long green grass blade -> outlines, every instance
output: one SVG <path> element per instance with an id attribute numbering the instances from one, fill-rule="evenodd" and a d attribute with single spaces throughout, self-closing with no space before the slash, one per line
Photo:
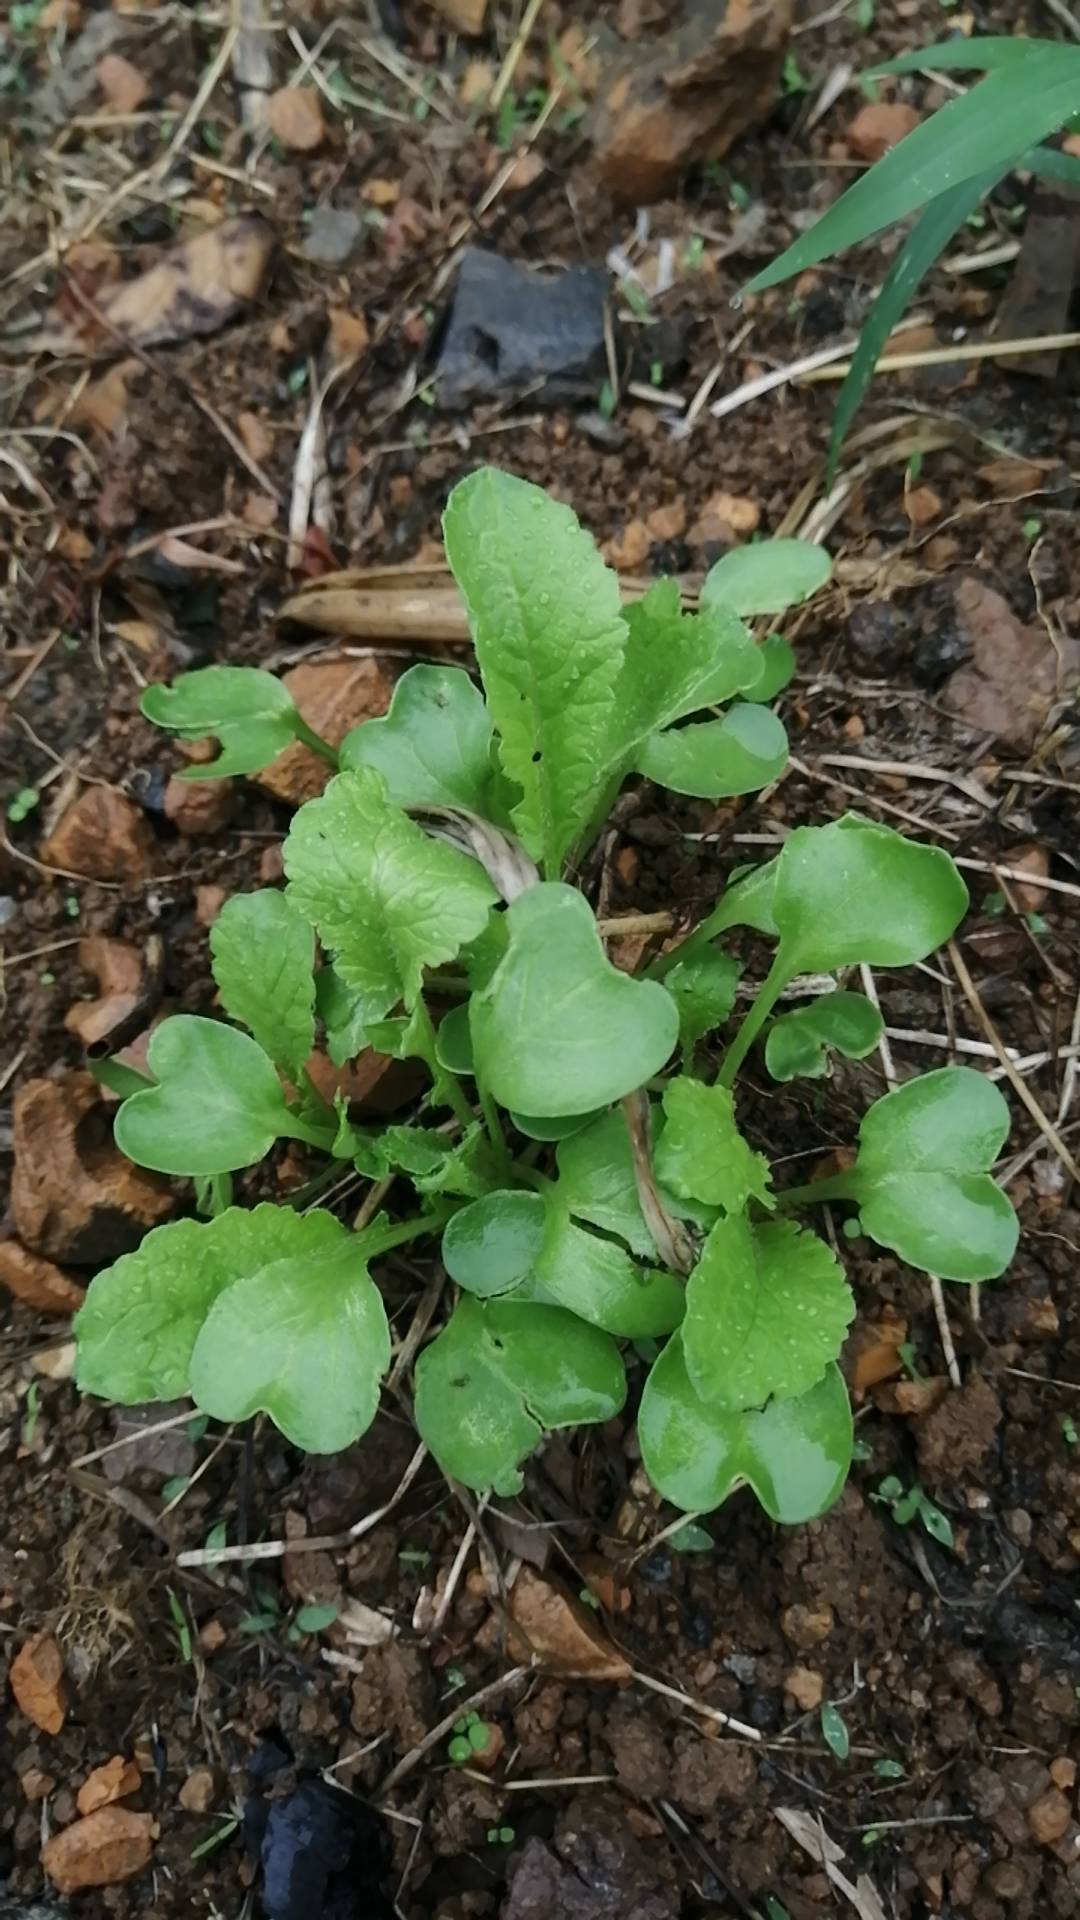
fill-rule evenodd
<path id="1" fill-rule="evenodd" d="M 987 35 L 969 39 L 958 37 L 915 50 L 874 66 L 866 76 L 871 79 L 886 75 L 929 70 L 990 70 L 1014 66 L 1031 54 L 1078 55 L 1080 49 L 1066 47 L 1050 40 Z"/>
<path id="2" fill-rule="evenodd" d="M 981 84 L 949 104 L 917 128 L 848 190 L 815 226 L 749 282 L 743 293 L 759 292 L 859 242 L 976 175 L 1002 168 L 1080 109 L 1080 51 L 1054 46 L 1052 54 L 1030 53 L 1013 67 L 991 72 Z"/>
<path id="3" fill-rule="evenodd" d="M 1024 157 L 1023 166 L 1040 178 L 1075 188 L 1080 187 L 1080 158 L 1056 149 L 1038 147 Z"/>
<path id="4" fill-rule="evenodd" d="M 921 279 L 977 205 L 1009 169 L 1009 165 L 976 176 L 947 191 L 929 204 L 902 246 L 866 320 L 847 375 L 840 391 L 830 442 L 826 484 L 832 485 L 841 445 L 868 388 L 882 348 L 909 303 Z"/>

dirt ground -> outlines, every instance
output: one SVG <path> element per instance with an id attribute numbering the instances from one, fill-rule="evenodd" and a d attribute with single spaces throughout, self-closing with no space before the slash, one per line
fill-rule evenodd
<path id="1" fill-rule="evenodd" d="M 711 1541 L 683 1551 L 638 1470 L 633 1418 L 546 1445 L 510 1512 L 479 1509 L 415 1454 L 406 1401 L 389 1398 L 373 1432 L 338 1460 L 304 1460 L 269 1427 L 227 1433 L 167 1407 L 168 1428 L 103 1454 L 131 1422 L 74 1393 L 66 1324 L 0 1292 L 0 1648 L 6 1661 L 38 1630 L 61 1648 L 70 1699 L 62 1731 L 39 1731 L 6 1694 L 0 1704 L 0 1914 L 39 1915 L 42 1843 L 73 1824 L 86 1775 L 118 1754 L 136 1758 L 142 1783 L 126 1804 L 159 1826 L 145 1872 L 75 1897 L 85 1920 L 232 1920 L 260 1910 L 243 1828 L 251 1759 L 288 1745 L 271 1793 L 322 1771 L 382 1811 L 365 1842 L 370 1873 L 407 1920 L 669 1920 L 684 1917 L 1066 1920 L 1080 1908 L 1080 1359 L 1076 956 L 1080 878 L 1076 709 L 1062 693 L 1080 618 L 1074 511 L 1080 447 L 1069 353 L 1051 379 L 962 354 L 1000 328 L 1017 246 L 1039 212 L 1024 181 L 1007 182 L 922 290 L 910 345 L 957 344 L 956 361 L 880 374 L 829 490 L 823 470 L 836 385 L 793 383 L 715 419 L 708 407 L 746 380 L 855 335 L 896 236 L 738 309 L 731 296 L 863 164 L 850 139 L 866 65 L 954 30 L 1058 32 L 1052 15 L 987 5 L 960 16 L 922 0 L 802 11 L 773 104 L 727 156 L 690 168 L 644 220 L 614 198 L 590 134 L 606 70 L 588 40 L 611 26 L 645 50 L 672 10 L 654 0 L 592 10 L 546 0 L 518 58 L 519 8 L 494 0 L 485 32 L 467 40 L 424 6 L 288 9 L 260 37 L 275 88 L 315 72 L 322 131 L 246 132 L 232 13 L 32 0 L 0 23 L 0 527 L 4 528 L 0 882 L 5 1001 L 0 1150 L 12 1169 L 12 1101 L 28 1080 L 81 1070 L 85 1050 L 65 1016 L 97 994 L 79 942 L 98 934 L 126 944 L 155 983 L 138 1012 L 210 1007 L 205 928 L 225 895 L 276 879 L 290 805 L 252 781 L 178 816 L 167 786 L 180 754 L 137 713 L 141 687 L 195 662 L 332 663 L 375 701 L 408 659 L 446 654 L 428 588 L 381 627 L 328 637 L 277 615 L 288 597 L 332 568 L 434 563 L 447 487 L 491 459 L 568 498 L 629 577 L 677 571 L 691 588 L 725 547 L 751 533 L 827 529 L 834 585 L 789 625 L 800 668 L 782 703 L 793 762 L 768 796 L 714 807 L 643 791 L 621 809 L 591 883 L 611 912 L 672 908 L 689 919 L 790 826 L 855 807 L 946 846 L 964 863 L 973 905 L 956 950 L 876 982 L 900 1073 L 964 1059 L 1001 1078 L 1015 1117 L 1002 1173 L 1026 1231 L 1002 1283 L 947 1292 L 948 1355 L 926 1280 L 860 1240 L 844 1247 L 860 1315 L 846 1366 L 856 1388 L 858 1450 L 848 1490 L 828 1517 L 784 1533 L 743 1493 L 706 1521 Z M 445 410 L 431 382 L 465 240 L 534 266 L 596 266 L 608 275 L 610 359 L 572 396 L 530 391 Z M 137 344 L 101 319 L 117 289 L 182 241 L 242 214 L 266 263 L 253 300 L 223 322 L 195 301 L 184 336 Z M 880 1058 L 781 1089 L 752 1073 L 747 1119 L 780 1161 L 847 1145 L 886 1071 Z M 501 1598 L 521 1561 L 627 1675 L 618 1686 L 516 1671 Z M 42 859 L 56 825 L 87 791 L 133 804 L 128 846 L 104 880 L 93 830 L 77 863 Z M 334 365 L 314 497 L 290 553 L 289 517 L 314 387 Z M 297 1607 L 353 1599 L 394 1625 L 384 1645 L 294 1625 Z M 475 1695 L 495 1738 L 475 1769 L 452 1766 L 444 1722 Z M 391 1319 L 403 1337 L 433 1280 L 421 1257 L 389 1261 Z M 180 1567 L 177 1555 L 220 1542 L 294 1542 L 285 1558 Z M 897 1524 L 882 1486 L 920 1487 L 947 1528 Z M 358 215 L 347 260 L 310 257 L 321 214 Z M 882 94 L 925 112 L 947 97 L 940 81 L 917 75 Z M 292 1909 L 306 1920 L 378 1913 L 374 1894 Z M 387 1515 L 331 1548 L 295 1550 L 298 1535 L 340 1536 L 391 1503 Z M 850 1751 L 823 1737 L 821 1704 L 835 1705 Z M 309 1170 L 295 1152 L 271 1176 L 286 1191 Z M 408 1103 L 400 1075 L 368 1098 Z M 489 103 L 509 56 L 508 106 Z"/>

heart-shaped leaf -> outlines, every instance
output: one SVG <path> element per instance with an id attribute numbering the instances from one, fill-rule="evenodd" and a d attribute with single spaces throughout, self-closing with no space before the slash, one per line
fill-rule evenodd
<path id="1" fill-rule="evenodd" d="M 655 1337 L 672 1331 L 682 1319 L 685 1301 L 683 1286 L 666 1270 L 640 1268 L 624 1248 L 575 1224 L 557 1194 L 548 1197 L 542 1246 L 534 1267 L 535 1277 L 549 1298 L 588 1322 L 618 1336 L 633 1339 Z"/>
<path id="2" fill-rule="evenodd" d="M 725 606 L 744 618 L 781 612 L 800 603 L 827 584 L 831 573 L 831 560 L 822 547 L 799 539 L 778 538 L 733 548 L 716 562 L 706 577 L 701 590 L 700 603 L 706 609 L 715 604 Z"/>
<path id="3" fill-rule="evenodd" d="M 721 1504 L 739 1484 L 749 1484 L 765 1511 L 779 1524 L 799 1525 L 825 1512 L 841 1494 L 850 1464 L 853 1440 L 851 1411 L 846 1387 L 838 1368 L 830 1364 L 821 1380 L 800 1397 L 771 1401 L 762 1411 L 724 1412 L 701 1401 L 689 1381 L 677 1333 L 654 1365 L 645 1386 L 638 1418 L 638 1435 L 646 1473 L 661 1495 L 685 1511 L 706 1512 Z"/>
<path id="4" fill-rule="evenodd" d="M 178 1015 L 163 1020 L 151 1036 L 146 1061 L 158 1084 L 132 1095 L 120 1108 L 113 1126 L 118 1147 L 136 1164 L 169 1174 L 206 1176 L 237 1170 L 260 1161 L 278 1137 L 298 1131 L 273 1064 L 254 1039 L 227 1024 L 198 1016 Z"/>
<path id="5" fill-rule="evenodd" d="M 778 1018 L 768 1032 L 765 1054 L 767 1069 L 774 1079 L 785 1083 L 798 1076 L 820 1078 L 827 1072 L 829 1048 L 855 1060 L 866 1057 L 878 1044 L 885 1026 L 879 1011 L 867 997 L 853 992 L 839 990 L 822 995 L 805 1006 Z"/>
<path id="6" fill-rule="evenodd" d="M 223 906 L 209 933 L 213 973 L 226 1013 L 248 1028 L 272 1061 L 295 1078 L 302 1071 L 314 1048 L 314 933 L 294 901 L 277 889 L 267 889 L 233 896 Z"/>
<path id="7" fill-rule="evenodd" d="M 712 799 L 758 791 L 779 776 L 787 762 L 789 749 L 785 729 L 775 714 L 765 706 L 739 702 L 718 719 L 651 736 L 637 753 L 636 770 L 674 792 Z"/>
<path id="8" fill-rule="evenodd" d="M 534 1273 L 543 1243 L 546 1218 L 545 1200 L 537 1193 L 514 1190 L 500 1190 L 486 1194 L 454 1215 L 443 1233 L 442 1258 L 449 1276 L 474 1296 L 487 1297 L 511 1292 Z"/>
<path id="9" fill-rule="evenodd" d="M 842 1270 L 824 1241 L 790 1221 L 772 1221 L 751 1225 L 745 1215 L 733 1214 L 715 1223 L 687 1284 L 686 1311 L 681 1338 L 686 1372 L 699 1398 L 727 1412 L 762 1406 L 771 1395 L 784 1400 L 809 1390 L 837 1356 L 854 1312 L 854 1300 Z"/>
<path id="10" fill-rule="evenodd" d="M 458 807 L 492 818 L 494 770 L 492 756 L 493 727 L 483 697 L 464 669 L 424 664 L 409 668 L 397 682 L 386 717 L 368 720 L 345 736 L 339 760 L 343 769 L 374 768 L 384 776 L 390 799 L 401 808 Z"/>
<path id="11" fill-rule="evenodd" d="M 742 699 L 756 703 L 766 703 L 772 701 L 793 679 L 797 665 L 796 655 L 790 644 L 782 634 L 776 633 L 768 636 L 759 644 L 762 661 L 762 675 L 753 688 L 742 695 Z"/>
<path id="12" fill-rule="evenodd" d="M 480 1301 L 463 1297 L 443 1333 L 420 1356 L 415 1369 L 415 1418 L 421 1435 L 446 1473 L 474 1489 L 513 1493 L 522 1486 L 519 1464 L 537 1445 L 544 1430 L 604 1421 L 619 1413 L 625 1398 L 625 1377 L 618 1349 L 611 1337 L 557 1307 L 505 1300 Z"/>
<path id="13" fill-rule="evenodd" d="M 796 828 L 786 841 L 778 860 L 773 908 L 781 939 L 781 969 L 789 979 L 801 971 L 829 971 L 849 963 L 899 968 L 925 958 L 952 934 L 968 907 L 967 888 L 949 856 L 940 849 L 913 843 L 891 829 L 849 816 L 825 827 Z"/>
<path id="14" fill-rule="evenodd" d="M 666 1123 L 656 1149 L 655 1162 L 658 1178 L 679 1198 L 696 1200 L 738 1214 L 752 1197 L 768 1209 L 776 1204 L 770 1189 L 771 1175 L 767 1158 L 748 1147 L 736 1124 L 733 1095 L 726 1088 L 705 1084 L 688 1076 L 681 1076 L 668 1083 L 663 1100 Z"/>
<path id="15" fill-rule="evenodd" d="M 856 1165 L 830 1185 L 857 1201 L 863 1228 L 874 1240 L 898 1253 L 907 1263 L 951 1280 L 972 1282 L 997 1278 L 1011 1262 L 1018 1239 L 1018 1224 L 1012 1204 L 989 1172 L 1009 1134 L 1009 1107 L 997 1087 L 982 1074 L 965 1067 L 945 1067 L 909 1081 L 879 1099 L 863 1117 Z"/>
<path id="16" fill-rule="evenodd" d="M 93 1279 L 74 1325 L 77 1347 L 76 1379 L 80 1389 L 125 1405 L 178 1398 L 189 1391 L 192 1349 L 211 1306 L 228 1287 L 284 1259 L 315 1257 L 329 1245 L 337 1245 L 342 1229 L 333 1217 L 322 1209 L 302 1216 L 291 1208 L 263 1203 L 250 1210 L 232 1207 L 206 1224 L 184 1219 L 150 1231 L 133 1254 L 125 1255 Z"/>
<path id="17" fill-rule="evenodd" d="M 419 994 L 424 968 L 453 960 L 462 945 L 481 934 L 496 893 L 478 864 L 459 851 L 429 837 L 389 799 L 381 773 L 367 768 L 338 775 L 320 796 L 298 811 L 283 850 L 291 896 L 334 954 L 335 973 L 361 995 L 365 1019 L 378 1020 L 402 999 L 411 1009 Z"/>
<path id="18" fill-rule="evenodd" d="M 367 1430 L 377 1410 L 381 1377 L 391 1361 L 390 1333 L 381 1296 L 370 1276 L 358 1237 L 323 1211 L 303 1218 L 326 1222 L 317 1243 L 289 1252 L 235 1282 L 219 1295 L 204 1321 L 191 1357 L 191 1391 L 198 1407 L 226 1423 L 244 1421 L 259 1411 L 269 1414 L 286 1438 L 309 1453 L 338 1453 Z"/>
<path id="19" fill-rule="evenodd" d="M 470 1002 L 470 1021 L 477 1066 L 486 1087 L 503 1106 L 540 1117 L 583 1113 L 610 1103 L 648 1080 L 666 1061 L 678 1036 L 678 1015 L 672 998 L 657 983 L 633 980 L 613 967 L 604 954 L 589 905 L 575 889 L 559 883 L 543 883 L 522 894 L 506 911 L 510 946 L 487 986 Z"/>
<path id="20" fill-rule="evenodd" d="M 264 670 L 248 667 L 209 667 L 181 675 L 170 685 L 155 684 L 145 689 L 140 704 L 144 716 L 158 726 L 169 729 L 185 739 L 216 738 L 221 752 L 214 761 L 188 765 L 180 775 L 181 779 L 196 780 L 257 772 L 270 763 L 296 736 L 301 719 L 284 683 Z"/>
<path id="21" fill-rule="evenodd" d="M 593 813 L 626 638 L 617 576 L 603 564 L 595 544 L 571 510 L 525 480 L 486 467 L 461 482 L 450 495 L 443 521 L 447 558 L 465 600 L 490 712 L 499 734 L 501 765 L 523 794 L 512 813 L 521 841 L 553 879 Z"/>
<path id="22" fill-rule="evenodd" d="M 461 1076 L 474 1076 L 475 1066 L 467 1003 L 451 1009 L 443 1016 L 436 1033 L 436 1057 L 440 1066 L 446 1071 Z"/>
<path id="23" fill-rule="evenodd" d="M 706 948 L 700 953 L 676 964 L 664 977 L 664 984 L 676 1003 L 680 1026 L 680 1040 L 685 1056 L 690 1058 L 698 1042 L 707 1034 L 724 1024 L 732 1010 L 741 969 L 734 957 L 713 948 Z"/>

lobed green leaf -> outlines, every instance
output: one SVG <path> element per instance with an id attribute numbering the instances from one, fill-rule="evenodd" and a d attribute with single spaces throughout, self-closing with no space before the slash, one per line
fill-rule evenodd
<path id="1" fill-rule="evenodd" d="M 842 1269 L 825 1243 L 819 1237 L 784 1220 L 751 1224 L 744 1214 L 731 1214 L 714 1225 L 687 1284 L 686 1313 L 681 1332 L 683 1361 L 695 1392 L 710 1405 L 729 1412 L 760 1406 L 771 1396 L 785 1400 L 808 1391 L 838 1354 L 856 1308 Z"/>
<path id="2" fill-rule="evenodd" d="M 464 808 L 490 818 L 494 817 L 493 727 L 483 696 L 463 669 L 433 665 L 417 665 L 407 670 L 397 682 L 386 716 L 366 721 L 346 736 L 339 755 L 342 770 L 373 768 L 383 776 L 389 798 L 400 808 L 451 807 Z"/>
<path id="3" fill-rule="evenodd" d="M 207 1176 L 236 1170 L 259 1162 L 278 1138 L 294 1133 L 294 1120 L 286 1105 L 285 1094 L 270 1059 L 254 1039 L 221 1021 L 177 1014 L 166 1019 L 152 1032 L 146 1063 L 157 1084 L 131 1095 L 119 1109 L 114 1125 L 116 1144 L 134 1163 L 166 1174 Z"/>
<path id="4" fill-rule="evenodd" d="M 293 900 L 274 888 L 233 896 L 223 906 L 209 933 L 213 974 L 225 1011 L 248 1030 L 277 1066 L 296 1079 L 313 1052 L 315 998 L 313 930 Z"/>
<path id="5" fill-rule="evenodd" d="M 189 765 L 180 772 L 183 779 L 195 780 L 258 772 L 293 741 L 299 715 L 284 683 L 264 670 L 248 667 L 209 667 L 181 675 L 169 685 L 155 684 L 145 689 L 139 704 L 146 719 L 187 739 L 215 738 L 221 751 L 214 761 Z"/>
<path id="6" fill-rule="evenodd" d="M 838 990 L 825 994 L 795 1010 L 779 1017 L 768 1031 L 765 1053 L 767 1069 L 774 1079 L 785 1083 L 798 1076 L 820 1078 L 827 1072 L 829 1048 L 851 1059 L 865 1058 L 879 1043 L 884 1027 L 882 1016 L 871 1000 L 858 993 Z"/>
<path id="7" fill-rule="evenodd" d="M 732 1214 L 741 1212 L 752 1198 L 767 1209 L 775 1206 L 768 1160 L 748 1146 L 736 1123 L 733 1096 L 728 1089 L 683 1075 L 670 1081 L 662 1098 L 666 1123 L 655 1150 L 657 1178 L 680 1198 L 697 1200 Z"/>

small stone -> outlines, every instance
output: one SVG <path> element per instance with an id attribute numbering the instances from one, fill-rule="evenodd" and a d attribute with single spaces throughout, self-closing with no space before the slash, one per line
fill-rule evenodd
<path id="1" fill-rule="evenodd" d="M 47 1798 L 56 1788 L 56 1780 L 54 1776 L 36 1767 L 30 1767 L 20 1775 L 20 1785 L 25 1798 L 30 1804 L 36 1804 Z"/>
<path id="2" fill-rule="evenodd" d="M 825 1605 L 816 1610 L 801 1604 L 793 1604 L 786 1609 L 781 1617 L 782 1630 L 786 1639 L 799 1650 L 805 1650 L 820 1645 L 829 1637 L 834 1625 L 834 1614 L 831 1606 Z"/>
<path id="3" fill-rule="evenodd" d="M 666 505 L 654 509 L 648 516 L 646 524 L 652 540 L 665 543 L 681 538 L 687 526 L 687 516 L 685 504 L 681 498 Z"/>
<path id="4" fill-rule="evenodd" d="M 218 885 L 206 884 L 197 887 L 195 893 L 195 917 L 198 924 L 205 928 L 212 927 L 228 897 L 226 890 Z"/>
<path id="5" fill-rule="evenodd" d="M 89 1775 L 79 1790 L 76 1799 L 78 1814 L 86 1816 L 137 1792 L 141 1784 L 141 1775 L 133 1760 L 122 1755 L 117 1755 Z"/>
<path id="6" fill-rule="evenodd" d="M 193 837 L 217 834 L 228 824 L 233 811 L 234 791 L 231 779 L 186 780 L 174 774 L 167 783 L 164 798 L 164 815 L 182 834 Z"/>
<path id="7" fill-rule="evenodd" d="M 736 535 L 748 535 L 756 531 L 760 525 L 761 511 L 759 504 L 751 498 L 732 494 L 724 490 L 713 494 L 705 504 L 704 514 L 716 516 Z"/>
<path id="8" fill-rule="evenodd" d="M 1023 1509 L 1011 1509 L 1006 1512 L 1004 1518 L 1006 1527 L 1011 1537 L 1023 1548 L 1030 1546 L 1033 1535 L 1033 1523 L 1031 1514 Z"/>
<path id="9" fill-rule="evenodd" d="M 193 1770 L 187 1777 L 180 1788 L 178 1798 L 181 1808 L 190 1813 L 204 1815 L 212 1809 L 217 1795 L 217 1782 L 213 1770 L 208 1767 L 201 1767 Z"/>
<path id="10" fill-rule="evenodd" d="M 58 1262 L 100 1266 L 135 1248 L 147 1230 L 171 1214 L 175 1204 L 170 1187 L 161 1177 L 135 1167 L 113 1146 L 102 1091 L 89 1074 L 73 1073 L 57 1081 L 36 1078 L 23 1083 L 13 1101 L 15 1163 L 11 1184 L 11 1208 L 20 1240 L 32 1250 Z"/>
<path id="11" fill-rule="evenodd" d="M 1027 1811 L 1027 1821 L 1029 1830 L 1036 1843 L 1043 1846 L 1051 1846 L 1059 1840 L 1068 1828 L 1071 1816 L 1069 1803 L 1064 1793 L 1058 1787 L 1053 1787 L 1038 1798 Z"/>
<path id="12" fill-rule="evenodd" d="M 997 1899 L 1005 1900 L 1010 1902 L 1018 1900 L 1026 1891 L 1026 1879 L 1022 1868 L 1013 1860 L 997 1862 L 989 1868 L 984 1877 L 983 1884 L 987 1891 Z"/>
<path id="13" fill-rule="evenodd" d="M 393 681 L 377 661 L 369 657 L 358 660 L 303 663 L 283 676 L 283 683 L 307 724 L 334 748 L 339 747 L 347 732 L 368 718 L 383 716 L 389 704 Z M 332 772 L 328 763 L 301 742 L 294 742 L 254 777 L 258 784 L 280 799 L 296 806 L 322 792 Z"/>
<path id="14" fill-rule="evenodd" d="M 910 525 L 916 529 L 923 527 L 939 516 L 942 510 L 941 496 L 931 486 L 919 486 L 907 490 L 904 495 L 904 505 Z"/>
<path id="15" fill-rule="evenodd" d="M 875 162 L 910 133 L 920 122 L 921 116 L 913 107 L 901 102 L 874 102 L 863 107 L 848 128 L 846 138 L 849 149 L 857 157 L 869 163 Z"/>
<path id="16" fill-rule="evenodd" d="M 282 846 L 281 842 L 273 842 L 265 847 L 260 857 L 258 872 L 259 883 L 263 886 L 271 886 L 280 884 L 284 877 Z"/>
<path id="17" fill-rule="evenodd" d="M 272 134 L 289 150 L 301 152 L 313 151 L 321 145 L 325 136 L 325 128 L 319 96 L 314 87 L 287 86 L 272 92 L 267 102 L 267 123 Z"/>
<path id="18" fill-rule="evenodd" d="M 1049 1771 L 1054 1785 L 1062 1791 L 1070 1791 L 1075 1784 L 1077 1776 L 1077 1763 L 1070 1756 L 1057 1756 L 1050 1764 Z"/>
<path id="19" fill-rule="evenodd" d="M 308 227 L 302 249 L 304 257 L 313 263 L 329 267 L 343 266 L 349 261 L 358 247 L 365 231 L 362 216 L 353 211 L 326 206 L 315 209 Z"/>
<path id="20" fill-rule="evenodd" d="M 218 1651 L 227 1644 L 228 1638 L 227 1630 L 217 1617 L 213 1617 L 200 1628 L 198 1637 L 200 1645 L 204 1652 L 212 1654 Z"/>
<path id="21" fill-rule="evenodd" d="M 370 341 L 370 334 L 367 322 L 362 312 L 355 312 L 342 308 L 331 308 L 328 313 L 329 339 L 332 360 L 339 363 L 350 362 L 359 357 L 366 349 Z"/>
<path id="22" fill-rule="evenodd" d="M 1056 1340 L 1060 1329 L 1060 1320 L 1055 1302 L 1048 1296 L 1043 1298 L 1024 1302 L 1021 1311 L 1017 1328 L 1017 1337 L 1027 1345 Z"/>
<path id="23" fill-rule="evenodd" d="M 104 56 L 97 64 L 96 72 L 99 85 L 108 107 L 119 115 L 132 115 L 143 105 L 150 92 L 148 80 L 131 61 L 116 53 L 111 53 Z"/>
<path id="24" fill-rule="evenodd" d="M 262 465 L 272 456 L 274 445 L 273 434 L 263 420 L 251 410 L 243 410 L 236 417 L 236 427 L 245 448 L 252 460 Z"/>
<path id="25" fill-rule="evenodd" d="M 87 785 L 66 811 L 42 845 L 39 856 L 45 864 L 81 878 L 138 884 L 152 872 L 155 845 L 153 834 L 141 811 L 128 798 L 103 785 Z"/>
<path id="26" fill-rule="evenodd" d="M 652 542 L 648 527 L 643 520 L 635 518 L 630 520 L 619 535 L 608 541 L 603 548 L 604 557 L 609 564 L 621 572 L 633 572 L 645 565 Z"/>
<path id="27" fill-rule="evenodd" d="M 31 1722 L 47 1734 L 54 1735 L 61 1731 L 66 1717 L 68 1696 L 62 1656 L 55 1637 L 43 1630 L 25 1642 L 12 1661 L 9 1677 L 13 1695 L 20 1710 Z"/>
<path id="28" fill-rule="evenodd" d="M 1040 845 L 1030 844 L 1011 851 L 1005 863 L 1012 869 L 1021 871 L 1031 876 L 1030 880 L 1018 881 L 1014 879 L 1009 882 L 1010 891 L 1023 912 L 1038 912 L 1044 904 L 1047 896 L 1047 889 L 1039 883 L 1049 875 L 1049 856 L 1046 848 Z"/>
<path id="29" fill-rule="evenodd" d="M 41 1858 L 46 1874 L 60 1892 L 68 1895 L 86 1888 L 110 1886 L 137 1876 L 149 1865 L 158 1828 L 153 1816 L 114 1805 L 103 1808 L 53 1835 L 43 1846 Z"/>
<path id="30" fill-rule="evenodd" d="M 824 1680 L 821 1674 L 805 1667 L 798 1666 L 785 1673 L 783 1684 L 786 1693 L 790 1695 L 800 1709 L 805 1712 L 813 1711 L 821 1705 L 824 1695 Z"/>
<path id="31" fill-rule="evenodd" d="M 76 1001 L 68 1010 L 64 1019 L 65 1028 L 76 1034 L 86 1048 L 99 1045 L 134 1013 L 139 1004 L 144 982 L 144 965 L 142 953 L 128 942 L 91 935 L 80 941 L 78 951 L 79 965 L 96 979 L 99 991 L 96 999 Z"/>
<path id="32" fill-rule="evenodd" d="M 49 1261 L 30 1252 L 17 1241 L 9 1239 L 0 1242 L 0 1284 L 24 1304 L 45 1315 L 67 1318 L 77 1312 L 85 1297 L 85 1289 Z"/>

